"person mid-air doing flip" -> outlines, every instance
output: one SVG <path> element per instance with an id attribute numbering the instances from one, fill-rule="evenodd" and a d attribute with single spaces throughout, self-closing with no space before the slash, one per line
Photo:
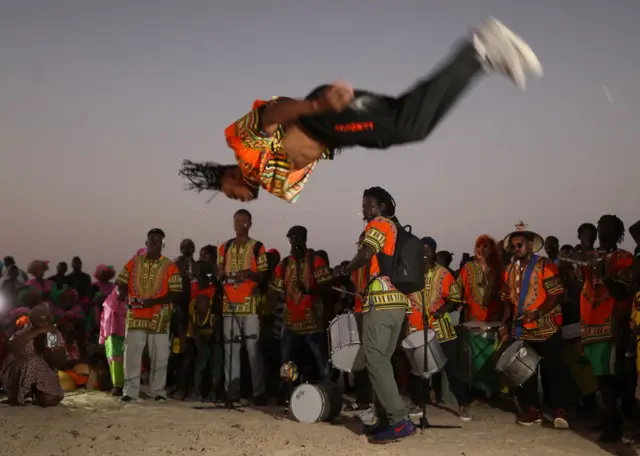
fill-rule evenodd
<path id="1" fill-rule="evenodd" d="M 234 151 L 237 165 L 221 165 L 209 162 L 197 163 L 185 160 L 179 173 L 189 180 L 188 189 L 221 191 L 229 198 L 247 202 L 257 198 L 260 187 L 278 197 L 292 203 L 296 200 L 319 160 L 332 159 L 340 150 L 357 146 L 373 149 L 385 149 L 392 146 L 422 141 L 430 134 L 474 80 L 487 73 L 499 73 L 511 79 L 517 87 L 524 90 L 526 75 L 542 76 L 542 66 L 530 46 L 498 20 L 491 18 L 472 30 L 470 37 L 463 41 L 444 65 L 398 97 L 391 97 L 353 88 L 342 81 L 317 87 L 302 101 L 280 96 L 267 101 L 256 101 L 251 111 L 225 129 L 226 142 Z"/>

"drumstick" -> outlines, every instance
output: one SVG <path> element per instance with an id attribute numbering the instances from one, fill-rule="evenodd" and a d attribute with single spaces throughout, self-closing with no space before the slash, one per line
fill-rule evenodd
<path id="1" fill-rule="evenodd" d="M 341 288 L 334 286 L 332 286 L 332 290 L 336 291 L 349 295 L 359 297 L 357 296 L 361 296 L 357 293 L 351 292 L 344 290 Z"/>

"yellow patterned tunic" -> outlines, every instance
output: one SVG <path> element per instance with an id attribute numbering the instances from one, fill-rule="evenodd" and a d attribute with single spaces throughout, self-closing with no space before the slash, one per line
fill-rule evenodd
<path id="1" fill-rule="evenodd" d="M 439 342 L 444 342 L 456 339 L 457 336 L 448 313 L 438 320 L 432 318 L 433 313 L 439 310 L 447 301 L 461 303 L 461 290 L 459 285 L 449 270 L 441 265 L 436 265 L 425 273 L 425 288 L 419 292 L 413 293 L 409 296 L 413 308 L 413 312 L 409 317 L 409 324 L 411 332 L 425 329 L 422 317 L 422 307 L 426 305 L 429 329 L 433 329 L 436 333 Z"/>
<path id="2" fill-rule="evenodd" d="M 284 128 L 280 125 L 271 137 L 261 130 L 260 123 L 260 117 L 261 111 L 268 102 L 259 100 L 254 103 L 252 111 L 245 115 L 225 129 L 225 134 L 228 146 L 234 150 L 237 162 L 248 184 L 256 189 L 260 186 L 270 193 L 290 203 L 294 203 L 308 180 L 318 160 L 317 160 L 300 170 L 293 171 L 283 147 Z M 326 151 L 322 158 L 326 158 L 328 153 Z"/>
<path id="3" fill-rule="evenodd" d="M 246 270 L 254 272 L 266 272 L 268 268 L 266 250 L 262 244 L 256 245 L 258 241 L 251 239 L 243 245 L 237 245 L 234 240 L 220 246 L 218 252 L 217 263 L 224 271 L 226 275 L 230 276 L 234 273 Z M 254 315 L 258 314 L 258 307 L 262 301 L 259 284 L 251 279 L 238 283 L 228 283 L 224 285 L 223 304 L 223 315 L 227 316 L 232 315 L 230 303 L 235 305 L 235 314 L 239 316 Z"/>
<path id="4" fill-rule="evenodd" d="M 144 254 L 133 258 L 127 263 L 118 277 L 116 283 L 127 286 L 129 291 L 129 300 L 143 301 L 147 299 L 160 298 L 171 292 L 180 293 L 182 289 L 182 279 L 179 271 L 174 262 L 163 256 L 156 260 L 149 259 Z M 152 333 L 168 333 L 171 319 L 171 305 L 157 305 L 149 308 L 127 310 L 126 323 L 127 330 L 142 330 Z"/>

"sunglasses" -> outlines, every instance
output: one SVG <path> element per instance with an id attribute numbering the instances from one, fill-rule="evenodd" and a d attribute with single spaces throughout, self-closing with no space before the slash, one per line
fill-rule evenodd
<path id="1" fill-rule="evenodd" d="M 513 242 L 512 247 L 514 250 L 518 250 L 520 249 L 525 245 L 521 242 L 517 242 L 519 243 L 514 243 Z"/>

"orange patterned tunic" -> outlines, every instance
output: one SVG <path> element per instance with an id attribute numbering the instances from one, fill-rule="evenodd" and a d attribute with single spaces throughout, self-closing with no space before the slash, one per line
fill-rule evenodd
<path id="1" fill-rule="evenodd" d="M 617 306 L 629 308 L 633 299 L 632 292 L 632 275 L 633 255 L 627 251 L 619 249 L 605 256 L 607 275 L 615 282 L 625 287 L 629 292 L 629 298 L 618 302 L 610 294 L 605 284 L 595 276 L 593 268 L 587 267 L 582 267 L 582 273 L 584 280 L 580 298 L 581 334 L 583 344 L 609 340 L 613 339 L 614 325 L 613 310 Z"/>
<path id="2" fill-rule="evenodd" d="M 290 256 L 278 265 L 275 271 L 269 288 L 278 293 L 284 293 L 286 302 L 284 313 L 284 319 L 287 327 L 299 334 L 317 332 L 322 331 L 323 311 L 322 297 L 317 293 L 316 287 L 332 282 L 332 274 L 324 260 L 318 255 L 309 250 L 305 256 L 305 259 L 298 264 L 294 257 Z M 301 290 L 305 291 L 304 295 Z"/>
<path id="3" fill-rule="evenodd" d="M 528 290 L 524 300 L 523 311 L 534 311 L 539 309 L 549 296 L 562 295 L 565 291 L 556 265 L 548 259 L 543 257 L 538 257 L 531 274 Z M 525 323 L 521 336 L 522 340 L 545 340 L 557 332 L 562 323 L 562 316 L 559 304 L 548 313 L 540 317 L 537 322 Z M 521 266 L 517 261 L 507 266 L 505 273 L 505 283 L 502 294 L 502 300 L 512 305 L 514 310 L 514 316 L 518 317 L 518 309 L 526 266 Z"/>
<path id="4" fill-rule="evenodd" d="M 290 203 L 294 203 L 305 185 L 318 161 L 312 163 L 300 170 L 293 171 L 283 148 L 283 140 L 285 133 L 283 126 L 279 125 L 275 133 L 270 137 L 260 129 L 260 118 L 261 110 L 267 105 L 267 101 L 256 100 L 251 111 L 225 129 L 225 135 L 228 146 L 234 150 L 236 159 L 248 185 L 256 188 L 261 187 L 270 193 Z"/>
<path id="5" fill-rule="evenodd" d="M 140 255 L 133 258 L 127 263 L 118 277 L 116 283 L 127 286 L 129 291 L 129 298 L 141 301 L 165 296 L 169 291 L 178 293 L 182 291 L 182 279 L 178 268 L 174 262 L 163 256 L 156 260 L 151 260 L 144 255 Z M 127 311 L 126 322 L 126 330 L 144 330 L 150 333 L 168 333 L 171 317 L 171 305 L 157 305 L 149 308 L 134 308 Z"/>
<path id="6" fill-rule="evenodd" d="M 224 270 L 226 275 L 245 270 L 249 270 L 253 272 L 266 272 L 268 268 L 266 252 L 264 246 L 260 244 L 258 252 L 254 252 L 257 241 L 251 238 L 247 243 L 239 246 L 234 241 L 219 246 L 217 258 L 217 265 Z M 258 283 L 249 279 L 238 283 L 225 283 L 223 289 L 223 316 L 229 316 L 235 314 L 239 316 L 256 315 L 262 300 Z M 234 305 L 234 309 L 231 308 L 229 300 Z"/>
<path id="7" fill-rule="evenodd" d="M 468 307 L 466 313 L 468 321 L 499 321 L 503 315 L 503 304 L 498 297 L 486 296 L 486 293 L 492 293 L 488 290 L 489 284 L 488 276 L 492 273 L 488 267 L 485 271 L 477 262 L 467 262 L 461 270 L 458 279 L 458 285 L 460 286 L 463 301 Z M 502 279 L 502 274 L 500 270 L 500 282 Z"/>

